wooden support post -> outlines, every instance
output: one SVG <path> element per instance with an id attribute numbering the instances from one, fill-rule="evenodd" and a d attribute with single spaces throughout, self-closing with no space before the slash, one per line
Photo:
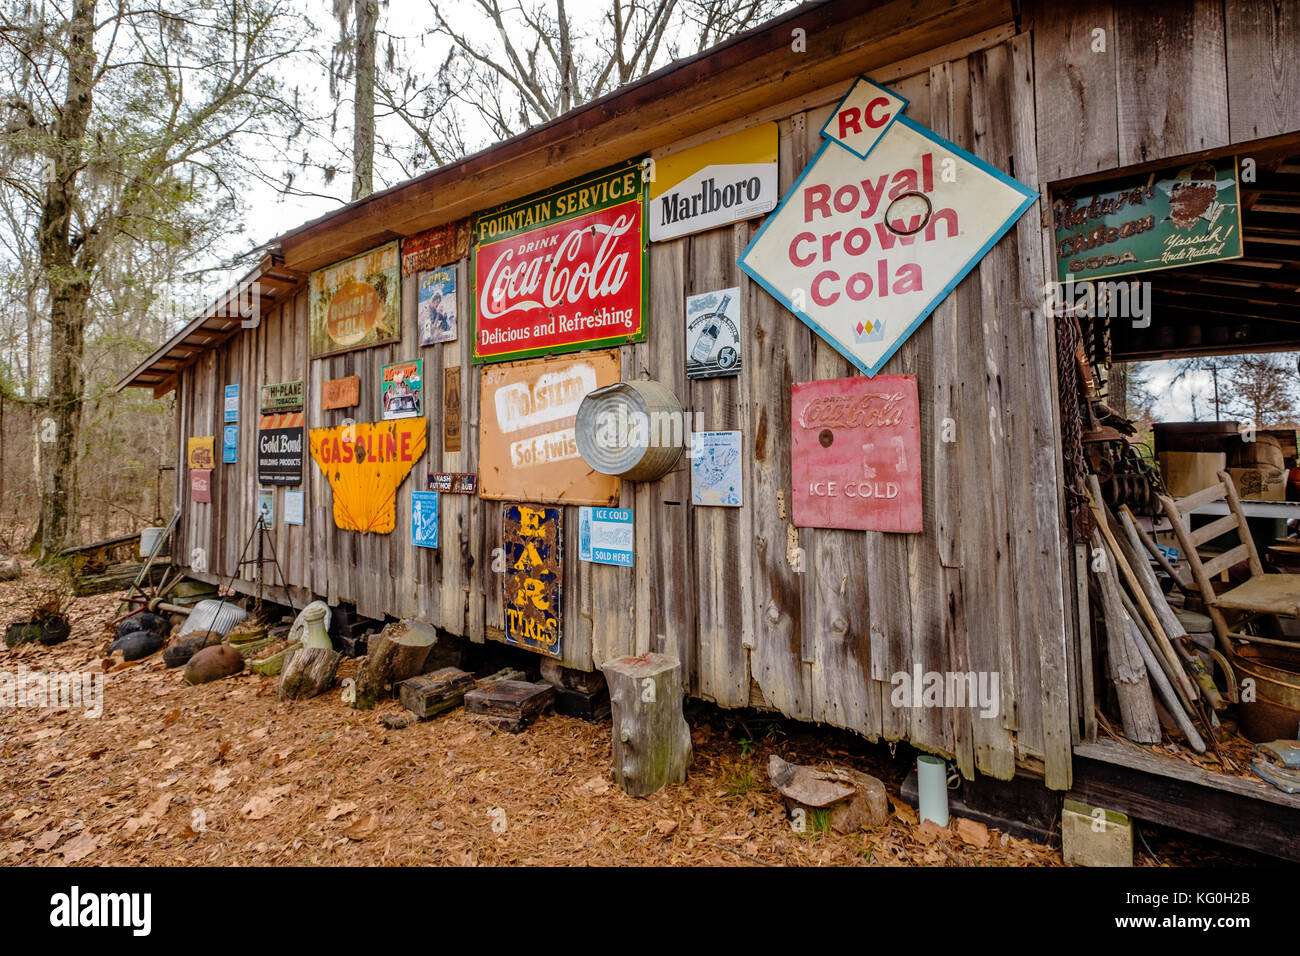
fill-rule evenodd
<path id="1" fill-rule="evenodd" d="M 1100 531 L 1093 531 L 1092 542 L 1095 556 L 1099 554 L 1104 558 L 1102 569 L 1095 571 L 1107 636 L 1107 652 L 1110 675 L 1118 696 L 1124 734 L 1138 743 L 1157 743 L 1162 737 L 1144 661 L 1129 628 L 1129 620 L 1124 610 L 1115 571 L 1115 559 L 1105 546 Z"/>
<path id="2" fill-rule="evenodd" d="M 615 780 L 631 796 L 648 796 L 670 783 L 684 783 L 692 755 L 690 732 L 682 711 L 683 694 L 681 666 L 679 660 L 657 653 L 608 660 L 601 666 L 610 689 L 613 723 L 613 772 Z"/>

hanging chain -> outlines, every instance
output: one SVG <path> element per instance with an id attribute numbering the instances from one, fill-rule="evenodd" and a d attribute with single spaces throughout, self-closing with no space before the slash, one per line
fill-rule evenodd
<path id="1" fill-rule="evenodd" d="M 1092 515 L 1083 490 L 1086 470 L 1083 452 L 1080 372 L 1077 359 L 1080 337 L 1078 322 L 1072 314 L 1056 315 L 1056 334 L 1058 374 L 1058 399 L 1061 413 L 1064 474 L 1064 484 L 1067 500 L 1067 511 L 1071 516 L 1076 532 L 1086 539 L 1091 536 L 1091 530 L 1087 526 Z"/>

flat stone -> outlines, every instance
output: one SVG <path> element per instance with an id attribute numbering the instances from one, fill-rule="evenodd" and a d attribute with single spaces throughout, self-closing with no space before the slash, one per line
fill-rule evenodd
<path id="1" fill-rule="evenodd" d="M 1066 799 L 1063 806 L 1061 834 L 1063 859 L 1066 865 L 1098 867 L 1129 867 L 1133 865 L 1133 838 L 1131 822 L 1127 816 L 1114 811 L 1091 807 L 1076 800 Z"/>

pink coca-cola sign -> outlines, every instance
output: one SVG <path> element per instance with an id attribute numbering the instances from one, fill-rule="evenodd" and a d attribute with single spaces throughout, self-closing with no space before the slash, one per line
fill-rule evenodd
<path id="1" fill-rule="evenodd" d="M 474 354 L 477 361 L 491 361 L 636 341 L 643 338 L 645 255 L 642 172 L 635 165 L 600 174 L 482 216 L 476 221 Z"/>
<path id="2" fill-rule="evenodd" d="M 792 400 L 792 459 L 793 517 L 795 526 L 898 532 L 920 532 L 923 528 L 918 390 L 915 375 L 882 375 L 794 384 Z"/>

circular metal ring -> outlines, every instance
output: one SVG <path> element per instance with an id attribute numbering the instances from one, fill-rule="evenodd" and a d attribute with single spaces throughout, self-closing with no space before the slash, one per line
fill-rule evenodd
<path id="1" fill-rule="evenodd" d="M 918 191 L 909 191 L 901 194 L 889 204 L 884 215 L 884 223 L 887 229 L 896 235 L 904 237 L 914 235 L 922 230 L 931 220 L 933 213 L 932 204 L 928 196 Z M 890 212 L 896 203 L 913 196 L 921 198 L 925 202 L 927 210 L 922 222 L 913 230 L 899 230 L 894 228 L 890 221 Z"/>

